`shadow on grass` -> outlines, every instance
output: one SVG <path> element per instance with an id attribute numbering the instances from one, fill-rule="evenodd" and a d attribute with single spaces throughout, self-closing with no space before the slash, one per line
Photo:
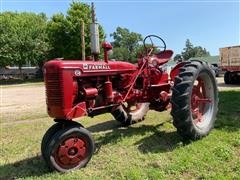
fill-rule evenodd
<path id="1" fill-rule="evenodd" d="M 88 130 L 93 133 L 98 132 L 104 132 L 109 130 L 113 130 L 117 128 L 120 128 L 121 127 L 120 123 L 115 120 L 112 120 L 108 121 L 96 124 L 86 128 L 88 129 Z"/>
<path id="2" fill-rule="evenodd" d="M 43 160 L 40 156 L 37 156 L 29 158 L 10 164 L 8 164 L 1 166 L 0 167 L 0 179 L 4 179 L 5 180 L 10 179 L 25 178 L 33 176 L 31 177 L 37 177 L 45 174 L 50 173 L 50 172 Z"/>
<path id="3" fill-rule="evenodd" d="M 162 127 L 165 123 L 169 123 L 170 119 L 169 121 L 164 122 L 157 125 L 143 125 L 135 127 L 134 126 L 124 127 L 120 127 L 118 123 L 115 121 L 110 121 L 89 127 L 88 130 L 95 130 L 91 132 L 97 132 L 106 131 L 111 129 L 112 131 L 106 133 L 102 136 L 96 139 L 96 154 L 101 148 L 101 147 L 107 144 L 115 144 L 122 140 L 122 138 L 130 137 L 138 135 L 139 137 L 143 136 L 147 133 L 151 132 L 153 134 L 151 135 L 143 138 L 135 143 L 135 144 L 138 148 L 140 152 L 145 153 L 151 152 L 153 153 L 173 151 L 179 144 L 187 144 L 190 142 L 185 141 L 178 135 L 176 131 L 173 132 L 161 131 L 161 125 Z M 104 130 L 102 128 L 100 127 L 104 127 Z"/>

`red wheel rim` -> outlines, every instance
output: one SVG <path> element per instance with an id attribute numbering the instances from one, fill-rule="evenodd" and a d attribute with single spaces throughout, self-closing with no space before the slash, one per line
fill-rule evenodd
<path id="1" fill-rule="evenodd" d="M 211 83 L 202 77 L 198 77 L 196 81 L 195 81 L 192 89 L 191 102 L 191 110 L 193 122 L 196 126 L 200 127 L 204 127 L 208 124 L 211 117 L 205 117 L 210 115 L 208 113 L 212 114 L 213 98 L 212 88 L 207 86 L 206 83 Z M 212 84 L 207 84 L 210 85 Z"/>
<path id="2" fill-rule="evenodd" d="M 70 137 L 62 142 L 56 149 L 53 155 L 56 162 L 60 167 L 67 169 L 73 168 L 78 166 L 87 156 L 87 144 L 84 139 L 77 137 Z"/>

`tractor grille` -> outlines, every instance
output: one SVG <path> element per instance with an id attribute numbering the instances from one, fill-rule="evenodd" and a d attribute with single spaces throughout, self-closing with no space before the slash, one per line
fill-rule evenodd
<path id="1" fill-rule="evenodd" d="M 63 95 L 62 80 L 61 75 L 58 73 L 48 73 L 50 72 L 46 73 L 45 84 L 46 82 L 46 90 L 47 102 L 48 106 L 63 106 Z"/>

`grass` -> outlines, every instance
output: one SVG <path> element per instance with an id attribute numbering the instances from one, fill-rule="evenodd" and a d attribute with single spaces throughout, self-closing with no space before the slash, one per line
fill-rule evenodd
<path id="1" fill-rule="evenodd" d="M 78 119 L 84 126 L 92 132 L 96 143 L 96 149 L 95 153 L 87 167 L 67 174 L 63 174 L 55 172 L 50 173 L 40 155 L 40 145 L 41 139 L 46 130 L 54 123 L 50 118 L 42 118 L 26 123 L 1 124 L 0 179 L 16 179 L 20 178 L 27 179 L 127 179 L 240 179 L 240 91 L 224 91 L 219 94 L 220 98 L 219 109 L 215 127 L 210 135 L 198 141 L 188 143 L 183 141 L 176 131 L 172 124 L 172 119 L 168 112 L 164 112 L 160 113 L 151 111 L 146 115 L 146 120 L 127 128 L 120 127 L 118 123 L 112 119 L 111 114 L 106 114 L 92 118 L 86 118 Z"/>

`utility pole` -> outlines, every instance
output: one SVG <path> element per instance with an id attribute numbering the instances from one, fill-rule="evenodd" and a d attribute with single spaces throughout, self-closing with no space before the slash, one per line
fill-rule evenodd
<path id="1" fill-rule="evenodd" d="M 85 33 L 84 26 L 84 22 L 85 21 L 81 20 L 81 39 L 82 45 L 81 43 L 82 47 L 82 60 L 85 61 Z"/>

